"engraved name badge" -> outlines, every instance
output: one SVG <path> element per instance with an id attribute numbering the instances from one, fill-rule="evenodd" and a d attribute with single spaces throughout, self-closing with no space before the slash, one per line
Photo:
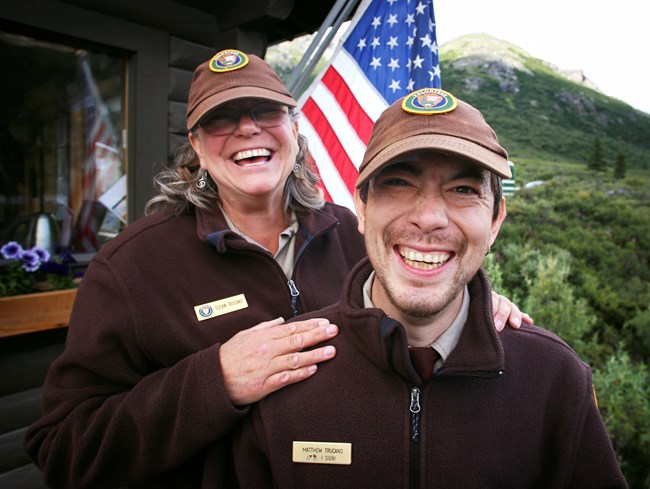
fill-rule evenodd
<path id="1" fill-rule="evenodd" d="M 234 296 L 203 304 L 195 306 L 194 309 L 197 319 L 201 321 L 243 309 L 248 307 L 248 305 L 244 294 L 240 294 Z"/>
<path id="2" fill-rule="evenodd" d="M 339 465 L 350 465 L 352 448 L 351 443 L 321 442 L 293 441 L 292 462 L 297 463 L 330 464 Z"/>

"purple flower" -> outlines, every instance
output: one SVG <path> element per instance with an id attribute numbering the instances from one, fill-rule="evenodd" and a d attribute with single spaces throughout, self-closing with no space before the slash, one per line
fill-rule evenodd
<path id="1" fill-rule="evenodd" d="M 49 252 L 48 251 L 41 248 L 35 247 L 34 247 L 29 251 L 31 251 L 37 254 L 39 258 L 40 262 L 44 263 L 49 261 L 51 257 Z"/>
<path id="2" fill-rule="evenodd" d="M 31 250 L 30 250 L 20 252 L 19 258 L 22 262 L 22 268 L 28 272 L 32 272 L 36 271 L 40 267 L 41 263 L 39 255 Z"/>
<path id="3" fill-rule="evenodd" d="M 10 241 L 3 245 L 0 251 L 2 255 L 5 259 L 11 259 L 15 260 L 19 259 L 19 255 L 23 252 L 22 246 L 18 243 L 14 241 Z"/>
<path id="4" fill-rule="evenodd" d="M 11 263 L 1 263 L 0 270 L 0 297 L 4 297 L 46 290 L 43 285 L 48 283 L 48 287 L 56 290 L 73 288 L 77 286 L 74 272 L 69 265 L 75 262 L 74 258 L 67 252 L 60 256 L 54 256 L 48 251 L 36 246 L 26 249 L 16 241 L 12 241 L 0 246 L 0 260 L 5 259 Z"/>

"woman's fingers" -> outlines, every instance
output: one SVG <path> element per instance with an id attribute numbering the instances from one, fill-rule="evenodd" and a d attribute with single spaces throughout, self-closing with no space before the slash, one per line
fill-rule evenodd
<path id="1" fill-rule="evenodd" d="M 317 369 L 316 364 L 333 358 L 335 354 L 334 346 L 325 346 L 307 351 L 301 351 L 306 348 L 310 348 L 334 337 L 338 334 L 338 327 L 321 318 L 313 319 L 291 323 L 281 323 L 281 317 L 242 331 L 220 347 L 220 360 L 225 384 L 233 403 L 237 405 L 243 405 L 256 402 L 272 392 L 284 386 L 303 380 L 312 375 Z"/>
<path id="2" fill-rule="evenodd" d="M 507 322 L 513 329 L 518 329 L 523 321 L 529 324 L 533 324 L 533 320 L 528 314 L 524 313 L 513 303 L 507 298 L 492 291 L 493 313 L 494 323 L 496 328 L 499 332 L 503 330 Z"/>

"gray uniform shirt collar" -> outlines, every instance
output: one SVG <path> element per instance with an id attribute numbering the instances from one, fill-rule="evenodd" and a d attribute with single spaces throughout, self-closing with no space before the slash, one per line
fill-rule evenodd
<path id="1" fill-rule="evenodd" d="M 287 278 L 291 278 L 293 273 L 294 267 L 295 244 L 296 240 L 295 237 L 298 230 L 298 222 L 295 214 L 292 210 L 291 217 L 291 224 L 285 230 L 281 232 L 278 238 L 279 243 L 278 250 L 274 257 L 283 270 Z M 260 247 L 270 253 L 270 251 L 260 244 L 239 230 L 221 206 L 220 207 L 229 228 L 247 241 Z"/>

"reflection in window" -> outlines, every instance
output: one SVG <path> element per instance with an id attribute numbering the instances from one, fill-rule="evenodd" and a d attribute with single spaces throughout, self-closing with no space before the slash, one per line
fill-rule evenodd
<path id="1" fill-rule="evenodd" d="M 28 37 L 0 31 L 0 63 L 3 73 L 0 83 L 0 220 L 3 243 L 14 239 L 25 247 L 38 246 L 52 251 L 93 252 L 126 226 L 126 169 L 124 133 L 125 58 L 114 55 L 47 42 Z"/>

